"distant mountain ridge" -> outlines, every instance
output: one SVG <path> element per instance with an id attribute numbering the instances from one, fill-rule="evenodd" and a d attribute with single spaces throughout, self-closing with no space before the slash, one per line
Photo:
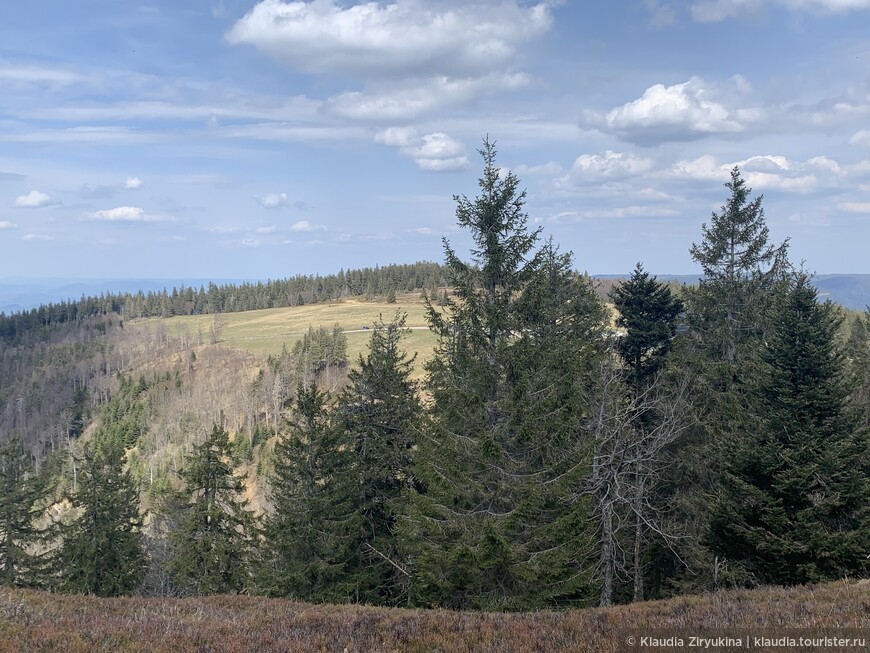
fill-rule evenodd
<path id="1" fill-rule="evenodd" d="M 96 297 L 102 293 L 149 292 L 161 292 L 164 288 L 170 291 L 174 288 L 207 286 L 212 282 L 219 284 L 238 284 L 257 280 L 247 279 L 149 278 L 105 279 L 47 278 L 31 279 L 14 277 L 0 280 L 0 313 L 9 314 L 23 310 L 29 310 L 46 304 L 79 299 L 83 296 Z"/>
<path id="2" fill-rule="evenodd" d="M 818 274 L 813 279 L 822 300 L 828 299 L 850 310 L 865 311 L 870 303 L 870 274 Z M 683 284 L 693 284 L 699 281 L 700 275 L 680 275 L 658 274 L 656 277 L 661 281 L 671 281 Z M 629 274 L 608 274 L 606 275 L 592 275 L 595 279 L 608 280 L 627 279 Z"/>
<path id="3" fill-rule="evenodd" d="M 258 279 L 154 278 L 87 279 L 42 278 L 38 279 L 14 278 L 0 279 L 0 313 L 10 314 L 18 311 L 27 310 L 46 304 L 78 299 L 84 296 L 98 296 L 102 293 L 147 292 L 160 292 L 164 289 L 187 287 L 199 288 L 213 282 L 219 285 L 228 284 L 256 283 Z M 828 299 L 849 309 L 863 311 L 870 305 L 870 274 L 820 274 L 815 277 L 815 283 L 823 299 Z M 696 283 L 700 277 L 696 275 L 680 275 L 660 274 L 656 277 L 662 281 L 671 281 L 688 284 Z M 628 278 L 628 273 L 592 275 L 595 279 L 612 280 Z"/>

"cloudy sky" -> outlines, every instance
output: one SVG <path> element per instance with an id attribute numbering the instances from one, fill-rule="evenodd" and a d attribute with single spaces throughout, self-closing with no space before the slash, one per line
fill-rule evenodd
<path id="1" fill-rule="evenodd" d="M 821 273 L 870 271 L 870 0 L 623 0 L 616 2 L 397 0 L 386 2 L 247 0 L 49 0 L 6 3 L 0 15 L 0 276 L 265 278 L 442 257 L 442 235 L 464 250 L 467 240 L 455 227 L 453 194 L 475 195 L 483 135 L 498 141 L 499 164 L 516 172 L 528 191 L 528 215 L 576 258 L 577 268 L 594 273 L 627 273 L 639 259 L 657 273 L 693 273 L 688 249 L 727 194 L 723 184 L 736 163 L 764 203 L 773 238 L 792 238 L 792 258 Z"/>

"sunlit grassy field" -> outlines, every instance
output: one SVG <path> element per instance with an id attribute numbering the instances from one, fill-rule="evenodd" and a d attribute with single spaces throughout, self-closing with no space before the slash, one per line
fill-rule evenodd
<path id="1" fill-rule="evenodd" d="M 220 346 L 242 349 L 261 357 L 279 353 L 285 344 L 289 348 L 306 333 L 309 327 L 323 326 L 330 328 L 336 323 L 347 332 L 349 361 L 353 364 L 361 353 L 366 351 L 371 331 L 381 316 L 388 323 L 398 312 L 407 314 L 406 326 L 412 328 L 405 340 L 405 349 L 410 353 L 419 354 L 416 368 L 419 374 L 423 363 L 431 357 L 436 340 L 434 335 L 426 328 L 425 311 L 419 294 L 398 296 L 396 303 L 391 304 L 381 301 L 366 301 L 354 298 L 336 302 L 223 314 L 219 319 L 223 324 L 219 332 Z M 211 314 L 135 320 L 127 323 L 130 329 L 157 329 L 162 325 L 172 335 L 186 334 L 195 341 L 210 342 L 215 317 Z"/>
<path id="2" fill-rule="evenodd" d="M 788 648 L 755 645 L 699 647 L 643 646 L 641 636 L 683 636 L 726 637 L 863 637 L 870 645 L 870 580 L 800 587 L 729 591 L 609 608 L 511 614 L 375 608 L 362 606 L 309 605 L 285 600 L 228 595 L 190 599 L 100 598 L 80 596 L 60 596 L 34 591 L 0 589 L 0 653 L 42 651 L 55 653 L 130 652 L 269 653 L 326 652 L 335 653 L 423 653 L 550 652 L 641 653 L 645 651 L 738 650 L 767 651 L 867 651 L 867 645 L 833 648 L 825 645 Z"/>

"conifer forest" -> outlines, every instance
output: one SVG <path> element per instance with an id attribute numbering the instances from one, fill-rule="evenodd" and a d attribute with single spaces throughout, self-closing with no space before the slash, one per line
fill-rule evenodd
<path id="1" fill-rule="evenodd" d="M 478 195 L 455 197 L 456 222 L 472 246 L 465 252 L 445 238 L 442 262 L 396 265 L 260 283 L 83 298 L 0 317 L 0 585 L 103 597 L 130 595 L 160 597 L 253 594 L 317 603 L 507 612 L 612 605 L 723 589 L 798 585 L 867 576 L 870 571 L 870 313 L 853 313 L 821 298 L 805 265 L 789 259 L 789 242 L 770 235 L 762 203 L 735 167 L 724 182 L 722 203 L 686 246 L 701 272 L 697 285 L 661 282 L 639 262 L 631 274 L 605 290 L 527 216 L 521 179 L 499 167 L 494 143 L 484 140 Z M 230 313 L 341 302 L 349 300 L 388 304 L 379 321 L 365 325 L 366 349 L 351 357 L 345 331 L 326 320 L 275 353 L 260 357 L 222 345 Z M 434 348 L 424 357 L 411 346 L 407 314 L 392 307 L 399 297 L 421 303 Z M 190 333 L 167 327 L 172 316 L 200 316 L 206 332 Z"/>

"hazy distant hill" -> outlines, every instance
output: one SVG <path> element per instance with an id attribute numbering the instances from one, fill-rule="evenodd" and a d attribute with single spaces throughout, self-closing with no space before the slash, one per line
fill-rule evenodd
<path id="1" fill-rule="evenodd" d="M 245 279 L 198 279 L 194 278 L 140 279 L 79 279 L 45 278 L 41 279 L 8 278 L 0 280 L 0 312 L 7 314 L 36 307 L 40 305 L 72 299 L 76 300 L 83 296 L 97 296 L 105 292 L 118 293 L 144 291 L 159 292 L 165 289 L 206 286 L 211 282 L 218 284 L 239 284 L 257 280 Z M 850 309 L 863 311 L 870 303 L 870 274 L 826 274 L 815 277 L 821 296 Z M 657 277 L 663 281 L 675 281 L 679 283 L 697 283 L 697 275 L 674 275 L 662 274 Z M 612 274 L 608 275 L 594 275 L 598 279 L 611 281 L 626 278 L 629 274 Z"/>
<path id="2" fill-rule="evenodd" d="M 822 299 L 828 299 L 849 309 L 861 311 L 865 310 L 870 303 L 870 274 L 819 274 L 814 279 Z M 656 277 L 662 281 L 673 281 L 684 284 L 692 284 L 697 282 L 699 277 L 695 275 L 675 275 L 661 274 Z M 627 278 L 629 275 L 595 275 L 597 279 L 610 280 Z"/>
<path id="3" fill-rule="evenodd" d="M 143 291 L 160 292 L 165 288 L 171 292 L 171 288 L 207 286 L 211 281 L 218 284 L 241 284 L 250 279 L 183 279 L 177 278 L 157 279 L 92 279 L 48 278 L 31 279 L 25 278 L 0 278 L 0 312 L 11 313 L 36 307 L 40 305 L 68 300 L 77 300 L 83 296 L 97 296 L 106 292 L 118 293 Z"/>

